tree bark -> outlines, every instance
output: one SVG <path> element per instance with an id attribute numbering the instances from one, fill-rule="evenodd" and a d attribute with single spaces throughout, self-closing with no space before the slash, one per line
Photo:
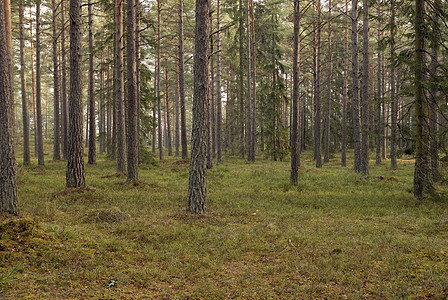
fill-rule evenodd
<path id="1" fill-rule="evenodd" d="M 217 0 L 217 59 L 217 77 L 216 81 L 217 85 L 217 103 L 216 126 L 216 137 L 217 159 L 217 164 L 222 163 L 222 109 L 221 86 L 221 42 L 220 35 L 221 7 L 220 0 Z"/>
<path id="2" fill-rule="evenodd" d="M 139 161 L 138 156 L 138 125 L 137 120 L 138 111 L 136 95 L 136 73 L 135 30 L 135 9 L 134 0 L 127 0 L 127 18 L 126 22 L 127 26 L 127 94 L 127 120 L 126 118 L 127 126 L 126 125 L 127 133 L 127 181 L 134 181 L 138 180 L 138 165 Z"/>
<path id="3" fill-rule="evenodd" d="M 43 138 L 42 118 L 41 97 L 41 79 L 40 56 L 40 0 L 37 0 L 36 3 L 36 107 L 37 139 L 37 143 L 38 165 L 44 166 Z"/>
<path id="4" fill-rule="evenodd" d="M 162 115 L 161 110 L 160 87 L 160 54 L 161 32 L 161 1 L 157 0 L 158 13 L 157 22 L 158 26 L 157 27 L 157 59 L 156 82 L 157 103 L 158 125 L 158 139 L 159 159 L 163 161 L 163 146 L 162 141 L 163 143 L 162 130 Z"/>
<path id="5" fill-rule="evenodd" d="M 346 139 L 347 133 L 347 109 L 348 87 L 348 54 L 349 56 L 348 49 L 348 23 L 346 20 L 345 24 L 344 47 L 344 74 L 343 81 L 344 79 L 343 88 L 343 101 L 342 124 L 342 141 L 341 162 L 341 166 L 346 168 L 346 161 L 347 143 Z M 348 0 L 345 0 L 345 12 L 348 17 L 348 7 Z"/>
<path id="6" fill-rule="evenodd" d="M 24 41 L 24 13 L 23 0 L 19 0 L 19 17 L 20 41 L 20 62 L 21 66 L 20 70 L 21 76 L 21 85 L 22 107 L 22 113 L 23 135 L 23 165 L 29 165 L 30 163 L 29 134 L 30 136 L 29 121 L 28 106 L 26 94 L 26 86 L 25 63 L 25 56 L 24 52 L 25 48 Z"/>
<path id="7" fill-rule="evenodd" d="M 361 172 L 361 154 L 360 131 L 359 108 L 359 82 L 358 73 L 359 69 L 358 64 L 358 0 L 352 0 L 352 86 L 353 84 L 352 93 L 353 123 L 353 131 L 354 153 L 354 168 L 355 172 Z"/>
<path id="8" fill-rule="evenodd" d="M 209 49 L 209 18 L 210 4 L 208 0 L 196 0 L 196 7 L 195 44 L 194 69 L 194 82 L 193 105 L 192 145 L 189 178 L 188 201 L 188 211 L 195 213 L 204 213 L 206 209 L 206 144 L 207 118 L 206 114 L 208 113 L 207 106 L 208 91 L 209 85 L 208 81 L 209 75 L 208 61 Z"/>
<path id="9" fill-rule="evenodd" d="M 246 56 L 247 62 L 247 156 L 247 160 L 252 162 L 252 144 L 251 146 L 252 140 L 252 117 L 251 106 L 252 102 L 251 95 L 251 55 L 250 36 L 251 32 L 250 31 L 250 0 L 246 0 L 246 36 L 247 58 Z"/>
<path id="10" fill-rule="evenodd" d="M 243 80 L 244 82 L 244 70 L 243 47 L 243 18 L 244 16 L 242 0 L 239 0 L 239 10 L 240 14 L 239 21 L 239 76 L 239 103 L 240 109 L 239 113 L 240 131 L 240 154 L 243 159 L 245 156 L 245 138 L 244 133 L 245 135 L 244 114 L 244 85 Z"/>
<path id="11" fill-rule="evenodd" d="M 63 158 L 67 160 L 67 154 L 68 148 L 67 150 L 68 138 L 68 113 L 67 96 L 66 79 L 67 81 L 66 74 L 66 61 L 65 38 L 65 19 L 64 0 L 62 0 L 61 3 L 61 57 L 62 63 L 61 61 L 62 66 L 61 67 L 62 71 L 61 92 L 62 95 L 61 100 L 61 107 L 62 111 L 61 118 L 62 116 L 61 130 L 62 150 Z"/>
<path id="12" fill-rule="evenodd" d="M 424 17 L 425 13 L 424 0 L 415 0 L 415 61 L 414 65 L 415 81 L 415 103 L 416 133 L 416 153 L 414 177 L 414 199 L 421 200 L 431 187 L 431 180 L 429 172 L 429 157 L 430 159 L 428 148 L 430 141 L 428 131 L 428 111 L 424 93 L 424 58 L 423 54 L 425 50 L 424 48 L 425 30 Z"/>
<path id="13" fill-rule="evenodd" d="M 382 71 L 381 66 L 382 66 L 380 46 L 381 38 L 381 29 L 382 25 L 381 20 L 381 1 L 379 1 L 377 5 L 378 5 L 377 9 L 378 19 L 378 44 L 377 63 L 378 61 L 377 68 L 377 86 L 376 109 L 376 135 L 375 133 L 376 141 L 376 164 L 381 164 L 381 138 L 382 140 L 381 133 L 382 127 L 383 125 L 381 119 L 381 104 L 383 100 L 382 95 L 382 77 L 381 79 Z"/>
<path id="14" fill-rule="evenodd" d="M 124 94 L 123 71 L 123 17 L 122 0 L 115 0 L 115 27 L 116 33 L 115 40 L 116 38 L 115 53 L 116 82 L 115 86 L 116 92 L 116 124 L 117 158 L 117 172 L 122 173 L 126 172 L 126 164 L 125 141 L 124 107 Z"/>
<path id="15" fill-rule="evenodd" d="M 316 75 L 315 92 L 314 90 L 315 98 L 315 114 L 314 141 L 316 165 L 317 169 L 322 167 L 321 149 L 321 119 L 320 86 L 320 76 L 321 46 L 321 1 L 319 0 L 317 2 L 317 42 L 316 71 Z"/>
<path id="16" fill-rule="evenodd" d="M 178 76 L 179 70 L 179 61 L 177 61 L 176 64 L 176 69 L 177 73 L 176 80 L 175 101 L 175 156 L 179 156 L 180 154 L 180 142 L 179 144 L 180 138 L 180 124 L 179 103 L 179 74 Z"/>
<path id="17" fill-rule="evenodd" d="M 391 168 L 397 168 L 396 152 L 397 134 L 397 111 L 398 105 L 397 100 L 395 96 L 395 90 L 396 86 L 395 79 L 395 62 L 396 64 L 395 54 L 395 1 L 391 0 L 391 34 L 390 38 L 391 58 L 391 68 L 390 72 L 391 80 L 390 78 L 391 94 L 391 127 L 390 148 Z"/>
<path id="18" fill-rule="evenodd" d="M 34 156 L 37 157 L 37 129 L 36 104 L 36 92 L 35 77 L 34 60 L 33 37 L 33 33 L 32 10 L 30 5 L 30 43 L 31 69 L 32 91 L 33 114 L 33 118 L 34 140 Z"/>
<path id="19" fill-rule="evenodd" d="M 9 0 L 0 0 L 0 167 L 0 213 L 18 214 L 18 202 L 16 176 L 16 165 L 14 141 L 14 106 L 12 80 L 12 43 L 11 20 L 11 5 Z"/>
<path id="20" fill-rule="evenodd" d="M 96 115 L 95 110 L 94 84 L 94 55 L 93 51 L 94 43 L 93 28 L 93 24 L 92 1 L 88 0 L 88 14 L 89 42 L 89 85 L 88 89 L 89 105 L 89 129 L 88 160 L 88 164 L 96 164 L 96 124 L 95 119 Z"/>
<path id="21" fill-rule="evenodd" d="M 251 156 L 250 160 L 255 161 L 256 137 L 256 59 L 255 36 L 255 29 L 254 2 L 255 1 L 251 0 L 251 31 L 252 61 L 252 118 L 251 123 L 252 127 L 251 134 Z M 300 161 L 299 164 L 300 166 Z"/>
<path id="22" fill-rule="evenodd" d="M 331 93 L 332 69 L 333 65 L 332 56 L 332 42 L 331 38 L 332 30 L 332 25 L 331 21 L 332 17 L 331 12 L 332 14 L 332 1 L 330 0 L 328 1 L 329 8 L 328 33 L 328 58 L 329 62 L 328 71 L 328 81 L 327 83 L 328 87 L 327 92 L 327 101 L 325 115 L 325 123 L 324 146 L 324 162 L 329 162 L 330 158 L 330 127 L 331 98 Z"/>
<path id="23" fill-rule="evenodd" d="M 67 188 L 85 187 L 85 175 L 83 155 L 83 120 L 82 116 L 83 112 L 82 101 L 82 69 L 82 55 L 81 51 L 82 47 L 82 29 L 81 6 L 81 0 L 70 0 L 70 84 L 69 107 L 68 152 L 68 159 L 66 177 L 66 184 Z"/>
<path id="24" fill-rule="evenodd" d="M 168 156 L 172 156 L 172 145 L 171 128 L 170 107 L 169 94 L 168 73 L 168 63 L 166 58 L 165 60 L 165 102 L 166 122 L 166 140 L 167 144 Z"/>
<path id="25" fill-rule="evenodd" d="M 291 142 L 291 170 L 290 181 L 292 185 L 297 185 L 298 181 L 298 177 L 299 153 L 299 148 L 298 141 L 299 143 L 298 112 L 299 90 L 299 70 L 298 61 L 299 51 L 300 11 L 300 7 L 299 0 L 294 0 L 294 34 L 293 57 L 293 88 L 292 111 L 292 119 Z"/>

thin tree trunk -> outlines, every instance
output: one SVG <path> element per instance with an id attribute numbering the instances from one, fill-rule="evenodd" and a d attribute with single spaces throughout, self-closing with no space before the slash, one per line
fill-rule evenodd
<path id="1" fill-rule="evenodd" d="M 88 89 L 89 103 L 89 143 L 88 160 L 88 164 L 96 164 L 96 124 L 95 115 L 96 117 L 95 109 L 94 86 L 94 55 L 93 51 L 94 43 L 93 28 L 93 24 L 92 1 L 88 0 L 88 18 L 89 26 L 88 24 L 89 32 L 89 85 Z"/>
<path id="2" fill-rule="evenodd" d="M 378 63 L 377 68 L 377 82 L 376 117 L 376 164 L 381 164 L 381 131 L 383 125 L 381 121 L 381 104 L 383 100 L 382 97 L 382 77 L 381 79 L 382 72 L 381 65 L 382 67 L 381 53 L 379 45 L 381 41 L 381 26 L 382 28 L 381 19 L 381 1 L 379 1 L 377 5 L 378 5 L 377 9 L 378 17 L 378 50 L 377 59 Z"/>
<path id="3" fill-rule="evenodd" d="M 210 60 L 210 73 L 211 77 L 210 86 L 210 114 L 209 119 L 210 117 L 211 132 L 210 130 L 211 137 L 210 135 L 211 141 L 211 158 L 216 158 L 216 125 L 215 102 L 215 91 L 214 86 L 215 88 L 214 67 L 214 40 L 213 35 L 210 36 L 211 46 L 210 51 L 211 55 Z M 213 32 L 213 19 L 214 18 L 210 17 L 210 31 Z"/>
<path id="4" fill-rule="evenodd" d="M 157 118 L 156 113 L 157 108 L 156 107 L 156 103 L 153 103 L 153 119 L 154 125 L 153 123 L 152 142 L 152 152 L 155 153 L 156 151 L 156 146 L 157 130 L 157 126 L 155 126 L 155 122 Z M 155 67 L 154 76 L 154 88 L 155 98 L 157 95 L 157 57 L 155 57 L 155 61 L 154 63 Z"/>
<path id="5" fill-rule="evenodd" d="M 82 29 L 81 6 L 81 0 L 70 0 L 70 85 L 69 106 L 68 153 L 67 157 L 68 159 L 66 177 L 66 184 L 67 188 L 85 187 L 85 176 L 83 154 L 83 134 L 82 132 L 83 124 L 82 113 L 83 115 L 82 98 L 82 84 L 81 80 L 82 74 L 81 68 L 82 64 L 81 54 L 82 44 Z"/>
<path id="6" fill-rule="evenodd" d="M 40 56 L 40 0 L 37 0 L 36 3 L 36 106 L 37 140 L 38 165 L 44 165 L 43 139 L 42 117 L 41 110 L 42 112 L 41 103 L 41 79 Z"/>
<path id="7" fill-rule="evenodd" d="M 328 66 L 328 78 L 327 101 L 325 115 L 325 123 L 324 146 L 324 162 L 329 162 L 330 158 L 330 127 L 331 98 L 331 92 L 332 70 L 333 65 L 332 56 L 332 42 L 331 37 L 332 25 L 331 21 L 332 17 L 331 12 L 332 14 L 332 1 L 330 0 L 328 1 L 329 8 L 328 33 L 328 61 L 329 59 Z"/>
<path id="8" fill-rule="evenodd" d="M 136 95 L 136 56 L 135 45 L 136 41 L 135 36 L 135 9 L 134 0 L 127 0 L 127 18 L 126 22 L 127 26 L 127 93 L 127 120 L 126 118 L 127 126 L 126 125 L 127 133 L 127 181 L 134 181 L 138 180 L 138 166 L 139 162 L 138 153 L 138 124 L 137 117 L 138 111 Z"/>
<path id="9" fill-rule="evenodd" d="M 24 13 L 23 0 L 19 0 L 19 19 L 20 27 L 19 25 L 20 33 L 20 62 L 21 66 L 20 70 L 21 76 L 21 85 L 22 107 L 22 113 L 23 135 L 23 165 L 29 165 L 30 163 L 29 134 L 30 136 L 28 106 L 26 94 L 26 86 L 25 63 L 25 56 L 24 52 L 25 48 L 24 41 Z"/>
<path id="10" fill-rule="evenodd" d="M 247 147 L 248 161 L 252 161 L 252 144 L 251 146 L 252 140 L 252 117 L 251 106 L 252 102 L 251 95 L 251 66 L 251 57 L 250 34 L 251 34 L 250 27 L 250 0 L 246 0 L 246 31 L 247 35 L 246 36 L 247 58 L 247 142 L 248 146 Z"/>
<path id="11" fill-rule="evenodd" d="M 193 213 L 204 213 L 206 210 L 206 147 L 205 141 L 207 128 L 207 102 L 209 83 L 208 85 L 209 72 L 208 68 L 209 42 L 209 16 L 210 4 L 208 0 L 196 0 L 196 7 L 195 44 L 194 71 L 193 115 L 192 138 L 192 145 L 189 178 L 188 201 L 187 210 Z"/>
<path id="12" fill-rule="evenodd" d="M 169 94 L 168 73 L 168 66 L 167 59 L 165 59 L 165 102 L 166 122 L 166 130 L 167 134 L 166 137 L 168 152 L 168 156 L 172 156 L 172 147 L 171 128 L 170 111 Z"/>
<path id="13" fill-rule="evenodd" d="M 178 77 L 179 69 L 179 63 L 177 60 L 176 65 L 176 69 L 177 73 L 176 80 L 175 101 L 175 156 L 179 156 L 180 154 L 180 142 L 179 144 L 180 136 L 180 123 L 179 116 L 180 118 L 179 109 L 179 75 Z"/>
<path id="14" fill-rule="evenodd" d="M 346 139 L 347 133 L 347 109 L 348 87 L 348 54 L 349 56 L 348 49 L 348 23 L 346 20 L 345 24 L 344 47 L 344 74 L 343 81 L 344 79 L 343 88 L 343 110 L 342 115 L 343 113 L 342 120 L 342 141 L 341 162 L 341 166 L 346 168 L 346 161 L 347 143 Z M 348 17 L 348 0 L 345 0 L 345 12 Z"/>
<path id="15" fill-rule="evenodd" d="M 185 100 L 184 77 L 184 61 L 183 54 L 184 56 L 183 43 L 183 0 L 179 0 L 179 53 L 178 57 L 179 61 L 179 88 L 180 104 L 181 122 L 180 127 L 181 125 L 181 137 L 182 155 L 182 159 L 187 159 L 188 157 L 187 143 L 186 124 L 186 115 Z"/>
<path id="16" fill-rule="evenodd" d="M 390 145 L 391 149 L 390 155 L 391 159 L 391 168 L 397 168 L 396 152 L 397 134 L 397 111 L 398 105 L 397 100 L 395 96 L 395 90 L 396 86 L 395 79 L 395 33 L 395 1 L 391 0 L 391 33 L 390 40 L 391 46 L 390 44 L 391 52 L 391 68 L 390 73 L 391 79 L 390 83 L 391 89 L 391 137 Z"/>
<path id="17" fill-rule="evenodd" d="M 30 54 L 31 58 L 31 69 L 32 87 L 32 91 L 33 113 L 33 118 L 34 138 L 34 156 L 37 157 L 37 126 L 36 105 L 36 90 L 35 79 L 34 58 L 33 39 L 32 10 L 30 5 L 30 40 L 31 50 Z"/>
<path id="18" fill-rule="evenodd" d="M 67 97 L 67 93 L 66 80 L 67 82 L 66 73 L 66 61 L 65 38 L 65 19 L 64 0 L 62 0 L 61 3 L 61 52 L 62 68 L 61 66 L 62 72 L 61 90 L 62 95 L 61 99 L 62 117 L 61 131 L 62 149 L 63 158 L 67 160 L 67 154 L 68 148 L 67 150 L 68 136 L 68 112 Z"/>
<path id="19" fill-rule="evenodd" d="M 18 202 L 16 178 L 16 165 L 14 141 L 14 105 L 12 79 L 12 43 L 11 20 L 11 6 L 9 0 L 0 0 L 0 166 L 0 213 L 18 214 Z"/>
<path id="20" fill-rule="evenodd" d="M 314 90 L 315 96 L 315 117 L 314 140 L 316 165 L 317 169 L 322 167 L 321 148 L 321 119 L 320 86 L 320 75 L 321 45 L 321 0 L 318 0 L 317 3 L 318 16 L 317 23 L 317 42 L 316 71 L 316 77 L 315 92 Z"/>
<path id="21" fill-rule="evenodd" d="M 369 9 L 368 4 L 368 0 L 364 0 L 363 3 L 363 69 L 362 92 L 361 119 L 362 126 L 361 145 L 361 167 L 360 172 L 366 175 L 369 173 L 369 107 L 370 103 L 369 90 L 370 81 L 369 76 L 369 39 L 368 35 L 369 25 L 368 13 Z"/>
<path id="22" fill-rule="evenodd" d="M 252 118 L 251 123 L 252 127 L 251 134 L 251 156 L 250 160 L 255 161 L 256 136 L 256 59 L 255 36 L 255 31 L 254 2 L 255 1 L 251 0 L 251 31 L 252 61 Z M 300 166 L 300 160 L 299 163 Z"/>
<path id="23" fill-rule="evenodd" d="M 298 143 L 299 137 L 298 119 L 299 85 L 299 68 L 298 64 L 299 48 L 299 43 L 300 35 L 299 37 L 300 25 L 300 5 L 299 0 L 294 0 L 294 34 L 293 57 L 293 88 L 292 111 L 292 120 L 291 143 L 291 170 L 290 181 L 292 185 L 297 185 L 298 181 L 298 170 L 299 160 L 300 160 Z"/>
<path id="24" fill-rule="evenodd" d="M 124 107 L 124 94 L 123 71 L 123 17 L 122 0 L 115 0 L 115 23 L 116 37 L 115 54 L 116 82 L 115 86 L 116 92 L 116 122 L 113 123 L 116 127 L 117 155 L 117 173 L 124 173 L 126 170 L 125 141 Z"/>
<path id="25" fill-rule="evenodd" d="M 244 70 L 243 49 L 243 18 L 244 16 L 242 0 L 239 0 L 239 9 L 240 13 L 239 26 L 239 103 L 240 109 L 239 113 L 240 131 L 240 154 L 243 159 L 245 156 L 245 140 L 244 133 L 245 135 L 244 116 L 244 98 L 243 100 L 244 93 L 243 89 L 244 87 L 243 80 L 244 73 L 243 68 Z"/>
<path id="26" fill-rule="evenodd" d="M 56 7 L 55 0 L 52 0 L 52 17 L 53 39 L 53 77 L 54 87 L 53 91 L 54 95 L 54 110 L 53 114 L 54 122 L 53 160 L 60 160 L 60 133 L 59 110 L 59 72 L 58 68 L 57 45 L 56 20 Z"/>
<path id="27" fill-rule="evenodd" d="M 141 41 L 140 40 L 140 31 L 141 11 L 140 0 L 135 0 L 136 17 L 135 30 L 135 73 L 136 71 L 135 78 L 135 86 L 136 108 L 136 116 L 137 144 L 136 149 L 137 147 L 137 161 L 139 165 L 141 162 L 141 158 L 140 154 L 141 148 L 141 122 L 140 118 L 141 102 L 141 72 L 140 45 Z"/>
<path id="28" fill-rule="evenodd" d="M 161 110 L 160 87 L 160 54 L 161 32 L 161 1 L 157 0 L 158 13 L 157 22 L 157 60 L 156 83 L 157 102 L 158 124 L 158 138 L 159 160 L 163 160 L 162 130 L 162 117 Z"/>
<path id="29" fill-rule="evenodd" d="M 221 13 L 220 0 L 217 0 L 217 59 L 217 77 L 216 81 L 217 87 L 217 103 L 216 126 L 216 137 L 217 159 L 217 164 L 222 163 L 222 110 L 221 87 L 221 53 L 220 55 L 221 48 L 220 29 Z"/>

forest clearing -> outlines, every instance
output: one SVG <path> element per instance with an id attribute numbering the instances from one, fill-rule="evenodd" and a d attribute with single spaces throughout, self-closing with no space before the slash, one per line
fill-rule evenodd
<path id="1" fill-rule="evenodd" d="M 171 157 L 154 165 L 142 165 L 139 183 L 125 185 L 125 177 L 116 175 L 113 162 L 100 156 L 96 165 L 86 166 L 87 188 L 65 190 L 65 161 L 49 162 L 45 168 L 34 166 L 19 167 L 18 176 L 22 213 L 6 226 L 4 221 L 11 218 L 3 215 L 1 226 L 7 237 L 0 240 L 0 296 L 5 299 L 34 298 L 170 299 L 275 298 L 380 299 L 414 298 L 419 299 L 446 299 L 448 291 L 448 203 L 442 200 L 427 200 L 417 203 L 413 200 L 412 187 L 414 160 L 409 156 L 398 160 L 398 169 L 390 169 L 386 163 L 372 166 L 369 178 L 365 180 L 348 168 L 340 168 L 338 156 L 319 170 L 313 167 L 312 152 L 303 153 L 298 186 L 289 186 L 289 162 L 275 162 L 258 158 L 254 164 L 232 157 L 208 172 L 208 213 L 201 215 L 192 215 L 185 210 L 189 162 Z M 29 222 L 25 228 L 16 227 L 23 222 Z"/>

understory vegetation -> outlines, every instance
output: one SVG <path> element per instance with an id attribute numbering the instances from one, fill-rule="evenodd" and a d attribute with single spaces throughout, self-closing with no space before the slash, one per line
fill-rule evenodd
<path id="1" fill-rule="evenodd" d="M 115 163 L 99 155 L 96 165 L 86 165 L 86 189 L 65 189 L 65 161 L 48 161 L 45 167 L 18 166 L 18 183 L 21 214 L 17 217 L 6 215 L 0 216 L 0 298 L 8 299 L 29 298 L 181 298 L 206 299 L 227 298 L 266 298 L 395 299 L 399 298 L 444 299 L 448 296 L 448 211 L 446 180 L 437 187 L 437 196 L 417 203 L 413 200 L 412 184 L 414 165 L 413 158 L 404 156 L 398 160 L 398 169 L 390 169 L 388 160 L 377 166 L 371 161 L 370 176 L 365 178 L 353 172 L 352 167 L 340 168 L 340 157 L 335 157 L 321 169 L 314 168 L 311 152 L 303 152 L 297 187 L 289 185 L 290 161 L 275 162 L 258 158 L 254 164 L 238 158 L 225 157 L 224 163 L 207 172 L 208 212 L 203 215 L 194 215 L 185 211 L 189 162 L 171 157 L 154 165 L 141 165 L 139 182 L 126 184 L 126 176 L 115 174 Z M 446 178 L 447 163 L 443 162 L 444 174 Z"/>

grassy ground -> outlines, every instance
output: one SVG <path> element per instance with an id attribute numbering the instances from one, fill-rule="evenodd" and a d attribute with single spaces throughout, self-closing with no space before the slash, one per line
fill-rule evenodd
<path id="1" fill-rule="evenodd" d="M 240 159 L 226 157 L 225 162 L 208 172 L 208 214 L 198 216 L 185 212 L 189 162 L 169 158 L 155 166 L 141 165 L 139 184 L 124 184 L 125 177 L 115 175 L 115 164 L 99 155 L 97 165 L 86 167 L 88 189 L 81 190 L 65 190 L 65 161 L 47 161 L 45 168 L 35 166 L 20 167 L 18 176 L 21 213 L 20 219 L 0 215 L 0 298 L 8 299 L 37 298 L 47 299 L 56 298 L 72 299 L 85 298 L 121 299 L 158 298 L 176 299 L 259 298 L 395 299 L 400 298 L 443 299 L 448 297 L 448 202 L 442 198 L 416 204 L 412 198 L 413 159 L 400 159 L 398 170 L 390 170 L 388 161 L 376 167 L 371 161 L 371 175 L 363 181 L 350 167 L 341 169 L 338 156 L 321 169 L 314 168 L 309 152 L 302 156 L 298 187 L 289 186 L 289 162 L 273 162 L 258 158 L 252 165 Z"/>

